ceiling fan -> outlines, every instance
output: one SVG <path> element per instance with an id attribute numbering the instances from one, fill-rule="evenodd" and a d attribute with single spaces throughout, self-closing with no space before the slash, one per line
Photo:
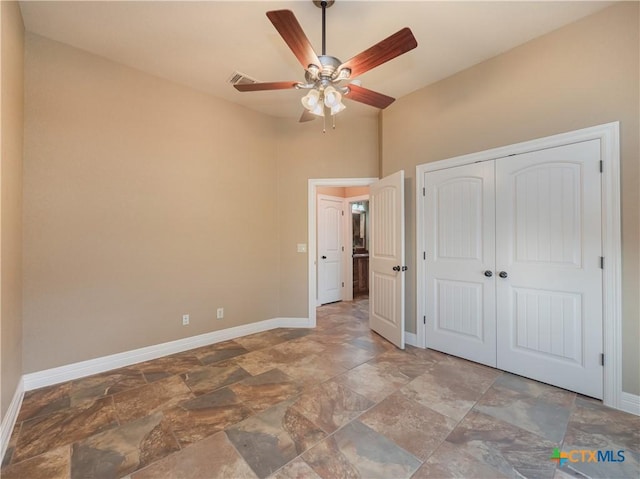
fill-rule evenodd
<path id="1" fill-rule="evenodd" d="M 345 109 L 342 97 L 382 109 L 390 105 L 396 99 L 365 88 L 356 83 L 340 84 L 345 81 L 351 81 L 360 75 L 417 47 L 417 42 L 410 29 L 406 27 L 353 57 L 345 62 L 341 62 L 338 58 L 326 55 L 326 9 L 334 4 L 335 0 L 319 1 L 313 0 L 314 5 L 322 9 L 322 55 L 317 55 L 293 13 L 289 10 L 267 11 L 267 16 L 305 70 L 305 82 L 291 81 L 246 83 L 233 85 L 240 92 L 291 89 L 310 90 L 301 100 L 305 109 L 300 119 L 301 122 L 313 119 L 317 116 L 325 117 L 332 116 Z"/>

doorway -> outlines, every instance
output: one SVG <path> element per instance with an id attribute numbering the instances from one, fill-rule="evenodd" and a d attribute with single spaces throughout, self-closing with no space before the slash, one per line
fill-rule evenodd
<path id="1" fill-rule="evenodd" d="M 317 259 L 317 306 L 342 301 L 351 301 L 356 297 L 367 295 L 369 283 L 368 273 L 370 228 L 369 207 L 369 186 L 328 187 L 320 185 L 317 189 Z"/>
<path id="2" fill-rule="evenodd" d="M 323 188 L 346 188 L 367 187 L 377 181 L 377 178 L 336 178 L 332 179 L 308 179 L 308 287 L 309 327 L 316 327 L 316 308 L 318 304 L 318 192 Z M 343 254 L 343 264 L 347 261 L 352 262 L 351 254 Z M 352 299 L 352 289 L 349 288 L 350 294 L 342 299 Z M 351 222 L 348 222 L 348 234 L 351 234 Z M 349 236 L 349 240 L 345 240 L 345 244 L 351 245 L 351 239 Z M 352 281 L 352 277 L 347 277 L 344 282 Z M 354 195 L 357 198 L 364 195 Z M 351 266 L 347 269 L 351 270 Z"/>
<path id="3" fill-rule="evenodd" d="M 347 242 L 350 238 L 352 256 L 351 267 L 351 281 L 347 284 L 351 284 L 352 300 L 361 299 L 368 296 L 369 290 L 369 251 L 370 229 L 369 204 L 369 194 L 361 196 L 345 198 L 347 214 L 351 216 L 350 221 L 347 217 L 347 223 L 350 223 L 350 234 L 347 235 Z"/>

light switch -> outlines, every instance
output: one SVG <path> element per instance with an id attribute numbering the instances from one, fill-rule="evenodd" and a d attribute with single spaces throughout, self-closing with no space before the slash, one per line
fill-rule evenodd
<path id="1" fill-rule="evenodd" d="M 297 244 L 297 252 L 300 253 L 306 253 L 307 251 L 307 244 Z"/>

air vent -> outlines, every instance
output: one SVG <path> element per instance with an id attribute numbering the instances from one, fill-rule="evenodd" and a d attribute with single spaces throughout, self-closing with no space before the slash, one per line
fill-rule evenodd
<path id="1" fill-rule="evenodd" d="M 236 71 L 229 77 L 228 82 L 234 85 L 239 84 L 250 84 L 257 83 L 256 79 L 252 78 L 245 74 L 237 71 Z"/>

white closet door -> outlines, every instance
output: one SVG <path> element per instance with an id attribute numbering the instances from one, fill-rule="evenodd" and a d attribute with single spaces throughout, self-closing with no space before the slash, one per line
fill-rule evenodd
<path id="1" fill-rule="evenodd" d="M 496 366 L 496 342 L 495 277 L 494 273 L 495 249 L 494 162 L 488 161 L 432 172 L 426 174 L 426 278 L 427 292 L 426 343 L 428 347 L 491 366 Z"/>
<path id="2" fill-rule="evenodd" d="M 603 396 L 603 379 L 600 358 L 602 350 L 602 270 L 600 266 L 601 246 L 601 195 L 599 165 L 600 155 L 600 140 L 593 140 L 496 160 L 496 272 L 506 274 L 505 278 L 497 277 L 497 362 L 498 368 L 598 398 Z"/>

